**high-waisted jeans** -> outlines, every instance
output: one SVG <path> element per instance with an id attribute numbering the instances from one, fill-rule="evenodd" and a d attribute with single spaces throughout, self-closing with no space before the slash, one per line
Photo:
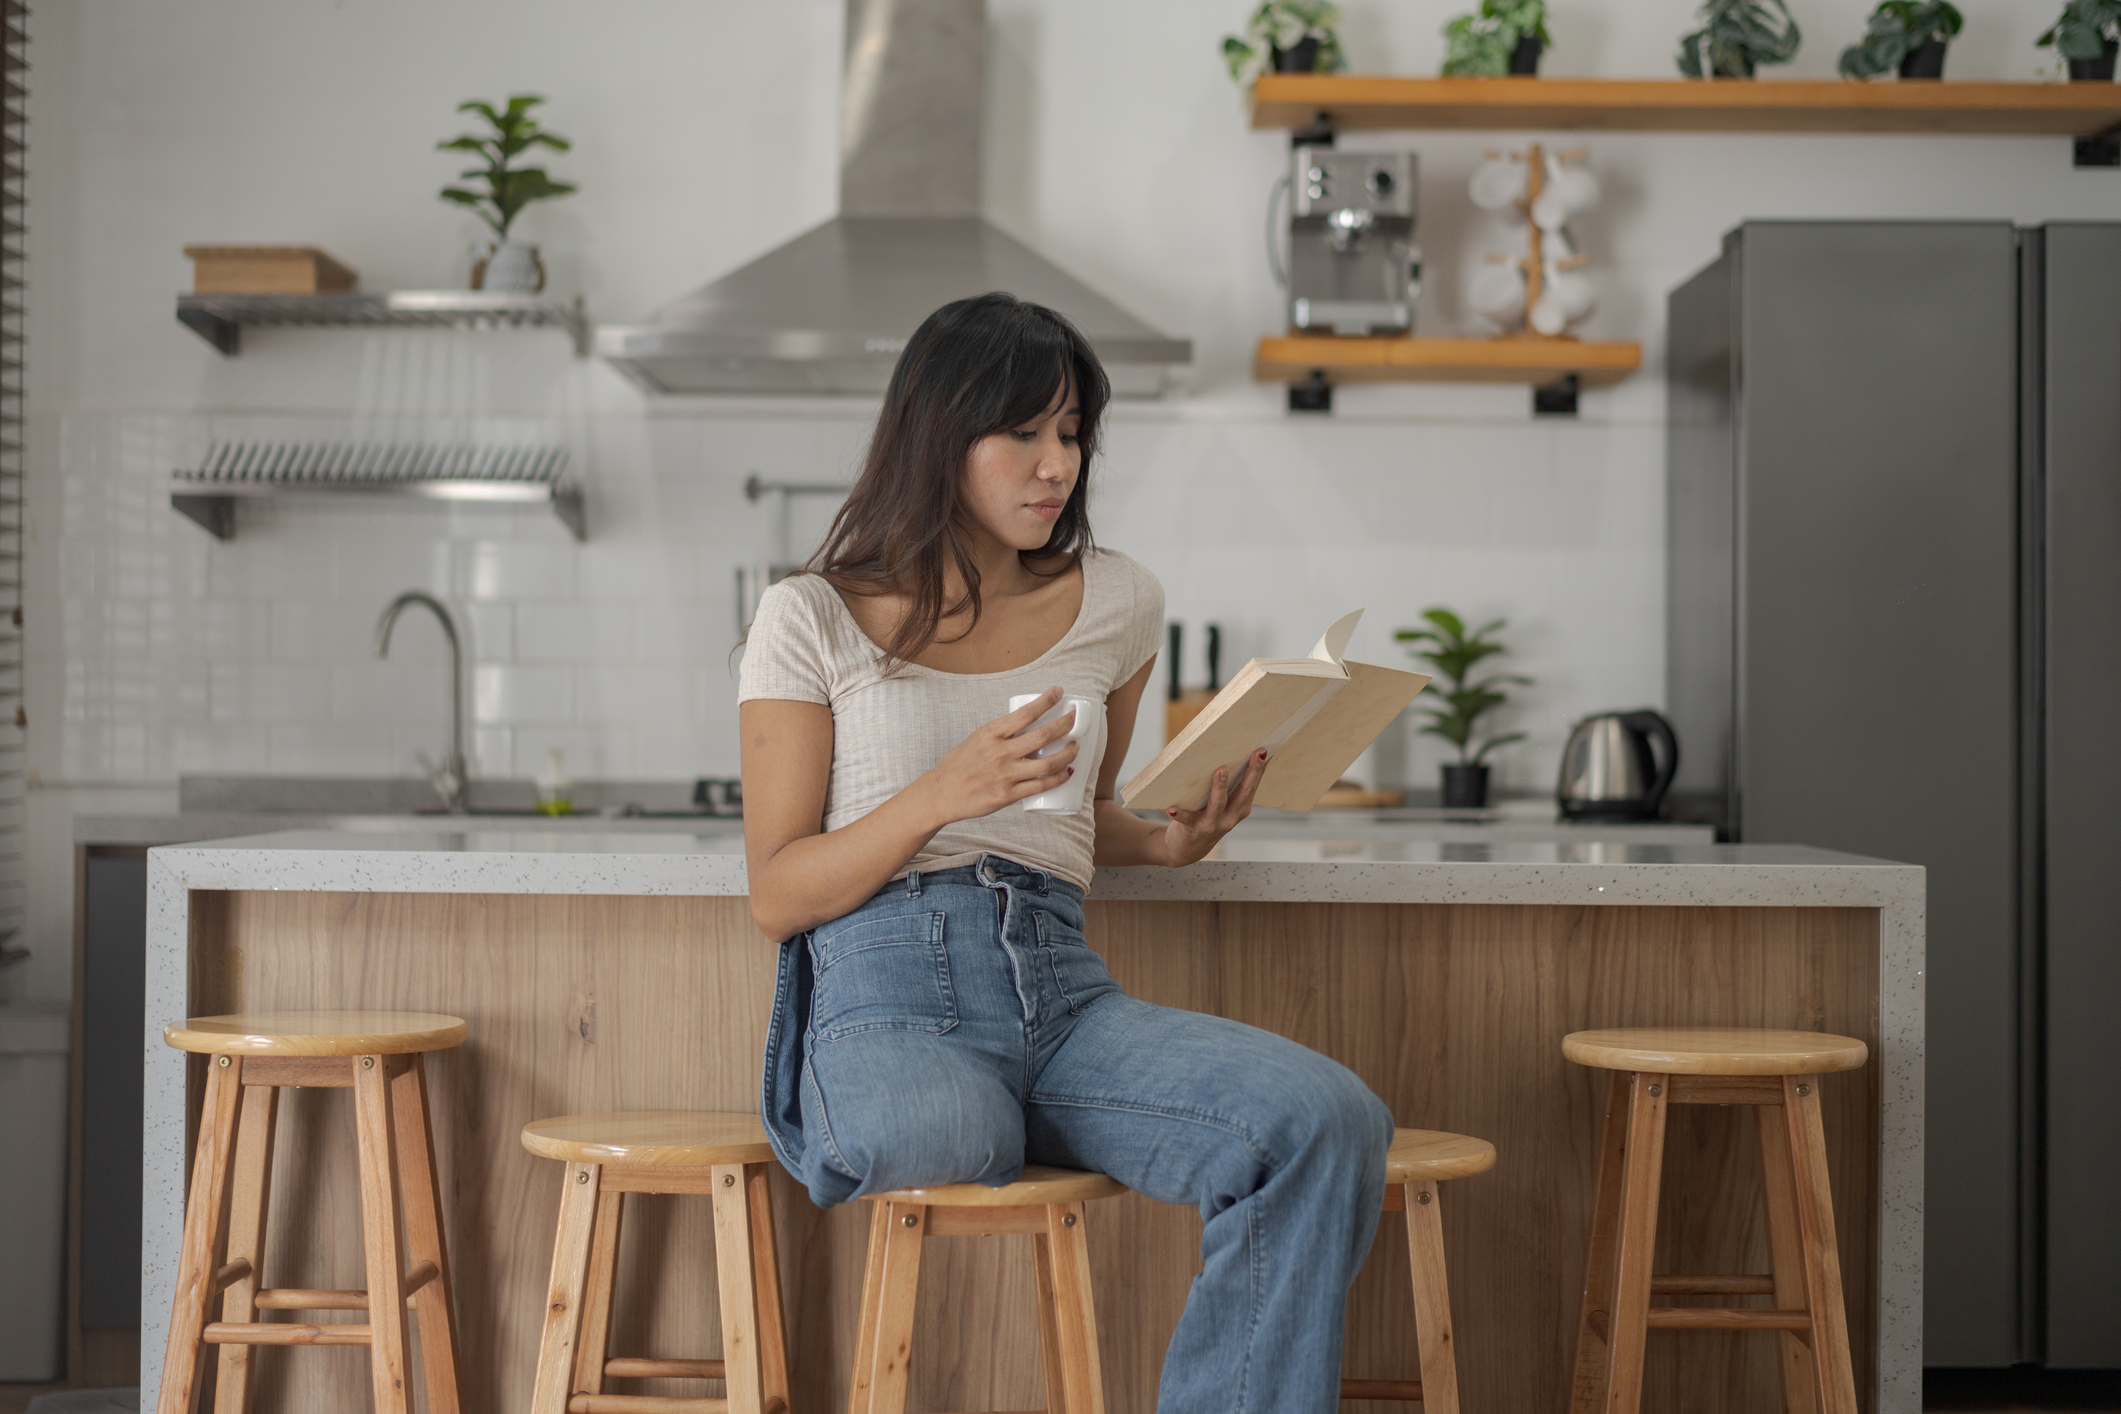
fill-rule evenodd
<path id="1" fill-rule="evenodd" d="M 1379 1217 L 1393 1116 L 1349 1069 L 1290 1040 L 1226 1019 L 1146 1004 L 1122 993 L 1083 938 L 1082 890 L 1065 881 L 994 855 L 976 864 L 893 882 L 857 911 L 784 944 L 766 1060 L 765 1115 L 777 1152 L 822 1206 L 910 1185 L 1012 1182 L 1027 1161 L 1097 1170 L 1158 1201 L 1196 1205 L 1204 1218 L 1203 1261 L 1165 1359 L 1158 1409 L 1168 1414 L 1332 1414 L 1337 1404 L 1347 1290 L 1370 1248 Z"/>

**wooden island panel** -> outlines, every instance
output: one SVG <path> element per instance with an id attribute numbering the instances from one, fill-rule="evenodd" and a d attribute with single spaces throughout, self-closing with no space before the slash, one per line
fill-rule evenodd
<path id="1" fill-rule="evenodd" d="M 1815 1028 L 1877 1041 L 1878 912 L 1872 909 L 1092 902 L 1088 933 L 1123 986 L 1142 998 L 1247 1020 L 1328 1052 L 1356 1070 L 1409 1126 L 1460 1130 L 1496 1143 L 1496 1169 L 1443 1188 L 1465 1407 L 1564 1411 L 1596 1126 L 1596 1076 L 1562 1060 L 1561 1035 L 1590 1027 L 1692 1023 Z M 409 895 L 278 891 L 192 894 L 192 1006 L 196 1013 L 337 1006 L 439 1010 L 467 1018 L 471 1041 L 431 1058 L 429 1075 L 457 1291 L 467 1412 L 501 1414 L 528 1403 L 562 1169 L 523 1152 L 516 1135 L 531 1118 L 592 1109 L 753 1108 L 775 959 L 740 898 L 540 895 Z M 1036 1409 L 1042 1398 L 1027 1238 L 939 1240 L 925 1254 L 911 1406 L 915 1410 Z M 1092 1206 L 1090 1242 L 1111 1414 L 1150 1414 L 1164 1348 L 1197 1265 L 1198 1214 L 1131 1195 Z M 266 1277 L 273 1286 L 350 1287 L 362 1284 L 350 1113 L 336 1092 L 298 1091 L 284 1098 Z M 1763 1272 L 1766 1248 L 1750 1113 L 1691 1106 L 1671 1124 L 1659 1271 Z M 845 1406 L 866 1231 L 866 1204 L 821 1213 L 776 1175 L 796 1414 L 828 1414 Z M 613 1353 L 718 1354 L 710 1213 L 697 1199 L 630 1197 Z M 1878 1071 L 1821 1077 L 1860 1400 L 1873 1405 Z M 1781 1411 L 1773 1335 L 1692 1331 L 1651 1337 L 1644 1409 L 1663 1414 L 1708 1407 L 1740 1414 Z M 1350 1307 L 1348 1375 L 1409 1378 L 1415 1370 L 1400 1218 L 1388 1214 Z M 365 1407 L 365 1350 L 259 1348 L 258 1411 L 353 1412 Z M 616 1391 L 696 1396 L 719 1387 L 639 1380 Z M 1398 1414 L 1406 1405 L 1358 1404 L 1351 1414 Z"/>

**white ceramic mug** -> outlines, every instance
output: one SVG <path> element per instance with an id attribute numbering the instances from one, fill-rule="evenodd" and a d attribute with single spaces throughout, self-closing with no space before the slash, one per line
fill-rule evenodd
<path id="1" fill-rule="evenodd" d="M 1066 734 L 1039 752 L 1040 757 L 1051 756 L 1073 741 L 1094 742 L 1103 723 L 1104 705 L 1102 701 L 1080 696 L 1063 696 L 1055 706 L 1038 718 L 1033 727 L 1050 724 L 1071 711 L 1075 714 L 1072 725 Z M 1083 808 L 1088 773 L 1088 750 L 1078 755 L 1075 774 L 1061 784 L 1020 802 L 1023 809 L 1035 813 L 1074 814 Z M 1024 694 L 1009 698 L 1009 710 L 1013 712 L 1035 701 L 1042 694 Z"/>

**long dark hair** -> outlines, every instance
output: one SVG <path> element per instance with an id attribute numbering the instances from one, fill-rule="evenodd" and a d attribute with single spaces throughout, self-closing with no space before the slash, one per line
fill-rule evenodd
<path id="1" fill-rule="evenodd" d="M 821 575 L 845 594 L 904 593 L 910 607 L 885 649 L 886 668 L 909 661 L 936 641 L 943 620 L 970 607 L 975 625 L 981 612 L 980 577 L 959 519 L 961 478 L 967 455 L 978 440 L 1036 419 L 1051 409 L 1056 390 L 1071 393 L 1079 410 L 1079 475 L 1044 547 L 1020 555 L 1034 574 L 1059 575 L 1073 568 L 1093 544 L 1087 508 L 1090 473 L 1110 384 L 1086 338 L 1065 316 L 999 291 L 953 302 L 931 314 L 909 340 L 895 367 L 862 471 L 806 571 Z M 945 555 L 952 559 L 965 585 L 958 602 L 945 604 Z"/>

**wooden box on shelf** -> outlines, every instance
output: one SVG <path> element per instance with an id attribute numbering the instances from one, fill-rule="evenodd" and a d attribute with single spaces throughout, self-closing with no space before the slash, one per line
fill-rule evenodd
<path id="1" fill-rule="evenodd" d="M 183 251 L 194 263 L 194 294 L 301 294 L 344 293 L 353 290 L 358 274 L 319 248 L 304 246 L 245 246 L 187 245 Z"/>

